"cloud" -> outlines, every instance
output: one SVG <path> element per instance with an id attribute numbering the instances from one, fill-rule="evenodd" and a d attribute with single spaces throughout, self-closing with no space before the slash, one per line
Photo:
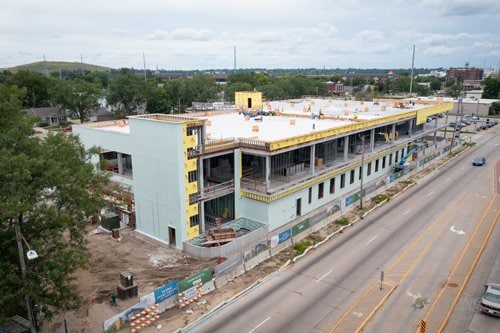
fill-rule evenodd
<path id="1" fill-rule="evenodd" d="M 170 32 L 163 30 L 157 30 L 151 34 L 145 37 L 146 40 L 163 40 L 167 39 L 178 40 L 207 41 L 208 41 L 214 38 L 215 34 L 214 32 L 205 29 L 199 30 L 192 28 L 177 28 Z"/>
<path id="2" fill-rule="evenodd" d="M 432 10 L 437 10 L 442 16 L 460 16 L 493 15 L 500 15 L 500 3 L 496 0 L 420 0 L 419 4 L 425 8 Z"/>

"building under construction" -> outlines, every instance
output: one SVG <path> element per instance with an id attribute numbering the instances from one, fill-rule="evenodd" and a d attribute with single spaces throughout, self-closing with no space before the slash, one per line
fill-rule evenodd
<path id="1" fill-rule="evenodd" d="M 360 200 L 361 192 L 365 196 L 407 171 L 395 168 L 396 164 L 417 163 L 421 146 L 445 150 L 450 144 L 436 121 L 427 122 L 429 116 L 452 110 L 452 103 L 436 102 L 379 100 L 372 102 L 349 101 L 333 99 L 304 99 L 264 102 L 260 92 L 236 92 L 237 109 L 231 110 L 192 113 L 186 115 L 148 114 L 129 117 L 125 120 L 91 123 L 73 127 L 75 132 L 87 148 L 101 146 L 101 154 L 94 157 L 94 163 L 107 159 L 113 181 L 129 189 L 133 196 L 136 230 L 159 241 L 200 256 L 215 244 L 220 245 L 216 235 L 224 234 L 223 244 L 240 237 L 247 240 L 235 244 L 232 250 L 239 251 L 261 239 L 269 239 L 285 229 L 304 221 L 313 224 L 331 214 L 348 210 Z M 225 232 L 206 232 L 218 227 Z M 234 232 L 227 232 L 227 227 L 232 227 Z"/>

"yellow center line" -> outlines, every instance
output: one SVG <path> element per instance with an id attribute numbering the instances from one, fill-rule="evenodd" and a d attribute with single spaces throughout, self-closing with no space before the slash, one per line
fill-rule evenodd
<path id="1" fill-rule="evenodd" d="M 487 208 L 483 214 L 473 233 L 462 251 L 459 257 L 456 261 L 454 266 L 446 282 L 436 298 L 424 316 L 424 320 L 428 319 L 446 289 L 448 284 L 453 277 L 463 257 L 469 248 L 471 243 L 476 235 L 479 228 L 483 223 L 488 212 L 495 201 L 497 196 L 495 193 Z M 437 332 L 441 332 L 444 328 L 447 323 L 450 316 L 455 307 L 456 304 L 476 265 L 479 260 L 482 253 L 492 233 L 497 221 L 500 214 L 500 210 L 496 215 L 496 216 L 489 230 L 487 235 L 484 240 L 461 286 L 461 287 L 439 329 Z"/>
<path id="2" fill-rule="evenodd" d="M 442 212 L 430 226 L 426 228 L 426 230 L 422 233 L 420 235 L 394 262 L 387 268 L 387 272 L 389 272 L 404 259 L 405 256 L 425 237 L 426 237 L 430 230 L 442 220 L 444 216 L 446 216 L 450 210 L 452 210 L 455 206 L 462 198 L 466 193 L 464 190 L 447 208 L 447 209 Z M 414 266 L 412 265 L 411 269 L 406 272 L 403 278 L 406 278 L 409 273 Z M 438 236 L 437 232 L 431 245 Z M 422 256 L 421 254 L 418 259 Z M 442 225 L 445 226 L 446 224 Z"/>
<path id="3" fill-rule="evenodd" d="M 444 212 L 440 214 L 436 220 L 404 251 L 388 269 L 388 272 L 395 267 L 423 238 L 439 221 L 458 203 L 467 192 L 464 191 L 452 202 Z M 340 324 L 372 289 L 378 286 L 378 281 L 372 285 L 360 296 L 358 298 L 343 314 L 336 322 L 333 326 L 329 331 L 330 333 L 334 331 Z M 382 306 L 380 302 L 376 308 L 371 315 L 366 318 L 363 323 L 367 323 L 371 318 L 376 311 L 375 310 Z M 415 263 L 405 274 L 403 279 L 407 277 L 410 271 L 414 268 Z M 433 243 L 437 236 L 436 236 L 431 244 Z M 423 254 L 419 256 L 419 260 L 420 259 Z M 429 247 L 425 250 L 427 251 Z M 398 283 L 395 282 L 397 286 Z"/>

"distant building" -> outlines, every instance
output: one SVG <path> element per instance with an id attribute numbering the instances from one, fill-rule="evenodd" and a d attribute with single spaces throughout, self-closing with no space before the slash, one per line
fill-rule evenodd
<path id="1" fill-rule="evenodd" d="M 31 117 L 35 117 L 40 118 L 39 125 L 52 126 L 56 126 L 64 124 L 68 122 L 66 110 L 61 107 L 43 107 L 39 108 L 24 109 L 23 111 L 26 115 Z"/>
<path id="2" fill-rule="evenodd" d="M 344 86 L 341 81 L 336 82 L 328 81 L 327 83 L 326 81 L 328 95 L 331 96 L 343 96 L 344 94 Z"/>
<path id="3" fill-rule="evenodd" d="M 449 68 L 446 72 L 446 80 L 453 79 L 460 79 L 464 81 L 468 81 L 470 80 L 477 81 L 481 81 L 483 78 L 484 70 L 479 68 L 471 68 L 465 67 L 467 68 Z"/>

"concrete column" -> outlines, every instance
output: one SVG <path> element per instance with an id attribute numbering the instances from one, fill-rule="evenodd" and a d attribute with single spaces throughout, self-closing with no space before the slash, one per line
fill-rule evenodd
<path id="1" fill-rule="evenodd" d="M 408 133 L 410 136 L 413 135 L 413 121 L 412 118 L 409 122 L 409 128 L 408 132 L 410 133 Z"/>
<path id="2" fill-rule="evenodd" d="M 344 160 L 345 162 L 348 158 L 349 139 L 349 135 L 346 135 L 344 138 Z"/>
<path id="3" fill-rule="evenodd" d="M 372 153 L 374 151 L 375 137 L 375 129 L 371 129 L 370 134 L 370 149 Z"/>
<path id="4" fill-rule="evenodd" d="M 200 233 L 202 233 L 206 231 L 206 227 L 205 222 L 206 224 L 205 218 L 204 203 L 205 202 L 201 201 L 198 203 L 199 209 L 200 227 Z"/>
<path id="5" fill-rule="evenodd" d="M 241 182 L 240 184 L 241 178 L 241 152 L 239 148 L 234 150 L 234 188 L 235 192 L 234 193 L 234 208 L 235 218 L 237 218 L 241 216 L 241 212 L 242 208 L 240 192 L 241 186 Z"/>
<path id="6" fill-rule="evenodd" d="M 310 152 L 310 166 L 311 174 L 314 174 L 314 170 L 315 164 L 314 166 L 315 158 L 315 146 L 314 143 L 311 147 Z"/>
<path id="7" fill-rule="evenodd" d="M 205 180 L 203 176 L 203 170 L 204 162 L 202 158 L 200 156 L 199 160 L 198 175 L 198 183 L 199 193 L 202 194 L 203 194 L 204 188 L 204 182 Z"/>
<path id="8" fill-rule="evenodd" d="M 118 173 L 121 175 L 123 175 L 123 158 L 122 153 L 117 152 L 119 153 L 117 153 L 118 167 Z"/>
<path id="9" fill-rule="evenodd" d="M 394 124 L 392 125 L 391 136 L 391 140 L 394 144 L 395 140 L 396 124 Z"/>
<path id="10" fill-rule="evenodd" d="M 265 181 L 266 187 L 266 192 L 269 190 L 270 186 L 270 168 L 271 170 L 270 163 L 270 156 L 268 155 L 266 156 L 265 157 L 265 177 L 266 183 Z"/>

